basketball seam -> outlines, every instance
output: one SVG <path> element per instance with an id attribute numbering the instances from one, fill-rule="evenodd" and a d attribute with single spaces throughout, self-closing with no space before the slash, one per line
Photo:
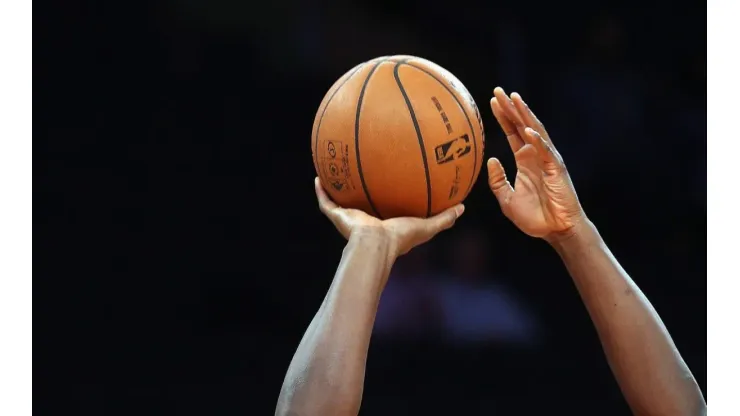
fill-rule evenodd
<path id="1" fill-rule="evenodd" d="M 426 217 L 431 217 L 431 204 L 432 200 L 431 183 L 430 175 L 424 142 L 418 121 L 409 98 L 401 82 L 398 70 L 406 61 L 398 61 L 394 68 L 394 77 L 407 106 L 415 129 L 420 147 L 425 174 L 427 193 L 427 210 Z"/>
<path id="2" fill-rule="evenodd" d="M 363 68 L 365 63 L 361 63 L 355 67 L 347 77 L 336 89 L 330 96 L 328 100 L 321 113 L 316 129 L 313 157 L 314 163 L 317 170 L 317 175 L 320 175 L 319 169 L 318 156 L 319 135 L 320 131 L 320 127 L 323 120 L 325 114 L 330 104 L 334 97 L 349 80 Z"/>
<path id="3" fill-rule="evenodd" d="M 367 200 L 374 215 L 379 218 L 382 218 L 371 198 L 369 191 L 363 172 L 361 162 L 361 155 L 359 141 L 360 120 L 362 105 L 366 89 L 370 79 L 380 65 L 388 60 L 383 58 L 382 60 L 378 61 L 368 74 L 362 86 L 358 100 L 355 122 L 355 146 L 357 165 L 360 181 Z"/>
<path id="4" fill-rule="evenodd" d="M 426 74 L 435 80 L 447 90 L 459 106 L 467 121 L 473 137 L 473 152 L 474 162 L 472 175 L 466 194 L 466 195 L 470 194 L 477 171 L 477 142 L 474 128 L 469 116 L 465 110 L 460 100 L 452 89 L 430 72 L 423 68 L 404 61 L 400 63 L 414 68 Z"/>

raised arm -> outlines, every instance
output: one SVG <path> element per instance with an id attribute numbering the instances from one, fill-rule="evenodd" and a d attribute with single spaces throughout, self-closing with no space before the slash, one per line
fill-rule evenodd
<path id="1" fill-rule="evenodd" d="M 386 283 L 392 266 L 398 256 L 427 241 L 439 232 L 452 226 L 463 210 L 461 204 L 429 219 L 401 218 L 381 221 L 362 212 L 338 207 L 327 197 L 316 178 L 315 185 L 321 211 L 329 218 L 348 241 L 332 283 L 327 294 L 302 339 L 288 369 L 277 404 L 276 415 L 313 416 L 356 415 L 359 411 L 363 389 L 365 368 L 370 338 L 381 293 Z"/>
<path id="2" fill-rule="evenodd" d="M 596 328 L 611 368 L 627 400 L 636 415 L 705 415 L 705 402 L 698 386 L 657 313 L 645 296 L 630 277 L 622 268 L 592 224 L 587 221 L 576 226 L 571 237 L 552 242 L 571 275 Z"/>
<path id="3" fill-rule="evenodd" d="M 544 128 L 518 94 L 513 93 L 510 98 L 498 87 L 491 102 L 492 109 L 514 152 L 517 165 L 517 175 L 514 188 L 507 180 L 501 164 L 494 158 L 488 162 L 489 184 L 504 213 L 517 227 L 530 236 L 542 238 L 550 243 L 560 255 L 572 277 L 596 328 L 609 364 L 628 403 L 636 415 L 663 416 L 706 415 L 706 404 L 698 385 L 679 353 L 662 321 L 648 300 L 613 256 L 593 224 L 588 220 L 581 207 L 562 159 Z"/>
<path id="4" fill-rule="evenodd" d="M 335 276 L 327 294 L 305 333 L 291 362 L 281 391 L 276 414 L 281 415 L 356 415 L 359 410 L 362 394 L 366 360 L 370 337 L 380 296 L 394 260 L 391 255 L 388 240 L 382 233 L 368 232 L 351 236 L 345 248 Z"/>

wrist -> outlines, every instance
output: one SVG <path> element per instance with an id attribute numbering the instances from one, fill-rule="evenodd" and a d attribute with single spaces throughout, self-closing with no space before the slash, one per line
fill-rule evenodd
<path id="1" fill-rule="evenodd" d="M 372 226 L 368 227 L 358 227 L 352 231 L 348 239 L 347 247 L 355 247 L 367 252 L 383 256 L 390 266 L 394 263 L 397 257 L 397 245 L 391 234 L 383 227 Z"/>
<path id="2" fill-rule="evenodd" d="M 376 296 L 380 296 L 388 278 L 395 259 L 392 255 L 392 246 L 389 238 L 382 230 L 357 228 L 352 230 L 342 253 L 342 259 L 335 278 L 347 282 L 356 290 Z"/>
<path id="3" fill-rule="evenodd" d="M 557 251 L 562 254 L 565 251 L 579 248 L 596 243 L 600 240 L 600 236 L 594 225 L 588 218 L 584 217 L 575 223 L 571 228 L 566 231 L 552 234 L 544 239 Z"/>

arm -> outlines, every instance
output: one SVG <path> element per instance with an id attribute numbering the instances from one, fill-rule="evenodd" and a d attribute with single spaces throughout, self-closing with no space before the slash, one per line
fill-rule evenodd
<path id="1" fill-rule="evenodd" d="M 557 250 L 569 271 L 595 325 L 610 366 L 625 397 L 634 413 L 640 415 L 661 416 L 702 415 L 706 413 L 706 405 L 700 390 L 657 314 L 649 302 L 612 255 L 594 227 L 584 214 L 562 158 L 544 127 L 517 93 L 512 93 L 510 99 L 501 88 L 496 88 L 491 104 L 493 112 L 506 135 L 517 162 L 517 175 L 514 188 L 507 180 L 503 168 L 498 160 L 492 159 L 488 162 L 489 184 L 505 215 L 521 230 L 531 236 L 545 239 Z"/>
<path id="2" fill-rule="evenodd" d="M 593 225 L 587 221 L 577 226 L 571 237 L 551 242 L 567 267 L 596 328 L 609 364 L 630 407 L 636 415 L 706 415 L 706 404 L 697 383 L 679 353 L 662 321 L 648 300 L 613 256 Z"/>
<path id="3" fill-rule="evenodd" d="M 359 411 L 362 395 L 367 355 L 371 333 L 381 293 L 395 259 L 391 255 L 388 240 L 377 232 L 351 236 L 345 248 L 332 284 L 323 302 L 304 335 L 289 367 L 279 398 L 276 415 L 356 415 Z"/>
<path id="4" fill-rule="evenodd" d="M 382 221 L 358 210 L 341 208 L 328 198 L 316 177 L 315 188 L 321 212 L 329 218 L 338 230 L 348 241 L 333 281 L 323 302 L 303 337 L 288 369 L 279 397 L 276 412 L 277 416 L 349 416 L 358 414 L 361 402 L 369 343 L 380 297 L 395 260 L 415 247 L 428 241 L 441 231 L 450 228 L 465 210 L 461 204 L 430 218 L 395 218 Z"/>

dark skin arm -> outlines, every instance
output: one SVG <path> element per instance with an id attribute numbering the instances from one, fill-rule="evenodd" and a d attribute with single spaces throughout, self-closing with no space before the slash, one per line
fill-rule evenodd
<path id="1" fill-rule="evenodd" d="M 556 250 L 564 262 L 593 321 L 610 366 L 629 405 L 635 415 L 661 416 L 706 415 L 706 403 L 697 383 L 683 360 L 659 316 L 645 296 L 613 256 L 593 224 L 587 218 L 579 202 L 562 158 L 555 148 L 544 127 L 517 93 L 513 93 L 509 98 L 501 88 L 497 88 L 491 101 L 491 107 L 509 142 L 517 163 L 517 175 L 513 188 L 508 181 L 503 168 L 497 159 L 488 160 L 489 184 L 499 203 L 504 214 L 521 230 L 531 236 L 544 239 Z"/>
<path id="2" fill-rule="evenodd" d="M 338 268 L 328 292 L 299 345 L 287 372 L 277 404 L 276 415 L 325 416 L 346 416 L 358 414 L 361 402 L 369 343 L 381 293 L 387 281 L 392 265 L 399 256 L 406 253 L 414 247 L 427 241 L 441 231 L 451 227 L 464 210 L 461 204 L 429 219 L 399 218 L 382 221 L 363 212 L 339 207 L 331 201 L 323 190 L 317 178 L 315 184 L 320 209 L 348 241 Z"/>

